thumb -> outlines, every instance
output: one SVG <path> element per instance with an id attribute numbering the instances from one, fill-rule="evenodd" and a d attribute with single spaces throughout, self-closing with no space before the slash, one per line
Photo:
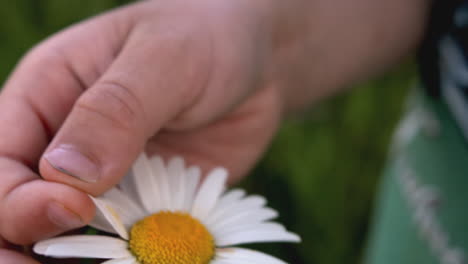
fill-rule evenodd
<path id="1" fill-rule="evenodd" d="M 136 32 L 101 78 L 78 98 L 72 110 L 48 147 L 40 162 L 40 174 L 47 180 L 68 184 L 93 195 L 99 195 L 114 186 L 127 171 L 139 153 L 143 150 L 146 143 L 165 123 L 172 119 L 193 101 L 195 91 L 205 83 L 204 77 L 209 75 L 194 69 L 208 68 L 198 64 L 207 59 L 198 52 L 188 52 L 185 47 L 194 47 L 198 45 L 187 45 L 187 39 L 172 34 L 168 37 L 163 34 L 152 34 L 158 37 L 149 38 L 145 32 Z"/>

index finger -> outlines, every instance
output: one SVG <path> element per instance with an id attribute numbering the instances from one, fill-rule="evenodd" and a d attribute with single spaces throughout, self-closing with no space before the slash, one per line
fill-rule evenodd
<path id="1" fill-rule="evenodd" d="M 30 258 L 17 252 L 12 251 L 4 249 L 0 249 L 0 258 L 2 261 L 2 263 L 6 263 L 25 264 L 38 264 L 40 263 Z"/>

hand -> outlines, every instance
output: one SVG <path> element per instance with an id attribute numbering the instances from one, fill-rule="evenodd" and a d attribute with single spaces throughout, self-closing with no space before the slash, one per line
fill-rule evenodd
<path id="1" fill-rule="evenodd" d="M 216 165 L 226 166 L 231 172 L 233 182 L 247 172 L 267 146 L 279 123 L 282 107 L 278 90 L 270 80 L 272 51 L 270 9 L 261 1 L 205 1 L 144 1 L 97 17 L 59 33 L 33 49 L 22 61 L 5 85 L 0 97 L 0 172 L 3 178 L 0 188 L 0 235 L 12 243 L 24 245 L 84 225 L 92 219 L 95 209 L 86 194 L 99 195 L 118 183 L 142 149 L 165 156 L 182 155 L 191 163 L 200 164 L 205 171 Z M 3 250 L 0 257 L 21 257 Z"/>

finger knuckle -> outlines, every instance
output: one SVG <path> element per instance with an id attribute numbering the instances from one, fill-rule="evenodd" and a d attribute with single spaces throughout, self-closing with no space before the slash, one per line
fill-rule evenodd
<path id="1" fill-rule="evenodd" d="M 132 90 L 132 89 L 117 82 L 109 81 L 102 81 L 96 85 L 97 89 L 91 89 L 84 94 L 76 103 L 76 107 L 81 110 L 86 112 L 90 112 L 103 118 L 109 122 L 115 127 L 126 130 L 130 130 L 144 122 L 144 111 L 141 102 Z"/>
<path id="2" fill-rule="evenodd" d="M 179 94 L 183 96 L 182 100 L 192 101 L 200 95 L 203 88 L 207 85 L 213 71 L 213 44 L 211 38 L 204 33 L 201 33 L 199 28 L 192 25 L 179 27 L 168 33 L 162 35 L 158 45 L 163 46 L 158 50 L 166 50 L 166 56 L 177 62 L 177 75 L 179 79 L 175 81 L 173 89 L 178 89 Z"/>
<path id="3" fill-rule="evenodd" d="M 30 51 L 25 57 L 21 60 L 20 67 L 24 69 L 29 70 L 42 78 L 50 79 L 52 81 L 62 78 L 61 74 L 57 74 L 57 70 L 64 68 L 65 60 L 61 53 L 56 49 L 49 48 L 48 46 L 38 46 Z"/>

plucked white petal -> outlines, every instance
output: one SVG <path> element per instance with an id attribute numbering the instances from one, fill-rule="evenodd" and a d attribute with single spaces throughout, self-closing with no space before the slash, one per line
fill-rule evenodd
<path id="1" fill-rule="evenodd" d="M 209 228 L 213 226 L 218 222 L 224 219 L 227 219 L 246 211 L 254 210 L 262 208 L 266 204 L 266 200 L 264 197 L 257 195 L 252 195 L 240 200 L 234 201 L 222 207 L 220 206 L 215 209 L 210 215 L 207 222 L 207 227 Z"/>
<path id="2" fill-rule="evenodd" d="M 184 160 L 180 157 L 175 157 L 170 159 L 168 163 L 167 168 L 169 178 L 170 188 L 172 199 L 172 209 L 175 211 L 181 211 L 184 206 L 186 190 L 186 184 L 185 165 Z"/>
<path id="3" fill-rule="evenodd" d="M 128 244 L 126 241 L 119 239 L 106 236 L 88 235 L 79 235 L 77 236 L 70 236 L 54 238 L 38 242 L 34 245 L 33 250 L 36 254 L 59 258 L 124 258 L 132 256 L 130 252 L 127 250 Z"/>
<path id="4" fill-rule="evenodd" d="M 202 184 L 198 192 L 194 201 L 192 211 L 192 215 L 197 218 L 203 222 L 206 220 L 210 213 L 217 203 L 219 198 L 224 190 L 226 181 L 228 174 L 227 170 L 223 168 L 215 168 L 209 173 L 207 177 Z"/>
<path id="5" fill-rule="evenodd" d="M 215 223 L 210 227 L 210 230 L 213 230 L 213 233 L 218 233 L 225 229 L 229 229 L 230 227 L 234 227 L 243 226 L 247 224 L 252 224 L 259 223 L 270 220 L 275 218 L 279 215 L 275 210 L 268 208 L 262 208 L 258 209 L 252 210 L 242 212 L 229 218 L 222 219 Z"/>
<path id="6" fill-rule="evenodd" d="M 220 237 L 216 237 L 216 246 L 222 247 L 236 245 L 249 243 L 268 242 L 300 242 L 300 237 L 293 233 L 285 231 L 273 231 L 275 232 L 252 230 L 244 230 L 246 231 L 234 232 L 225 236 Z"/>
<path id="7" fill-rule="evenodd" d="M 120 216 L 118 214 L 106 201 L 99 198 L 95 198 L 90 196 L 93 201 L 98 209 L 101 211 L 104 216 L 109 222 L 117 233 L 118 234 L 123 238 L 127 240 L 129 239 L 129 236 L 127 231 L 121 220 Z"/>
<path id="8" fill-rule="evenodd" d="M 191 166 L 193 167 L 188 168 L 186 172 L 187 178 L 187 187 L 183 209 L 184 212 L 190 212 L 191 209 L 195 198 L 197 188 L 200 181 L 201 174 L 201 170 L 200 168 L 196 166 Z"/>
<path id="9" fill-rule="evenodd" d="M 269 255 L 256 251 L 247 249 L 239 248 L 225 248 L 223 249 L 218 249 L 216 252 L 216 259 L 219 259 L 221 261 L 230 261 L 228 263 L 232 263 L 239 264 L 243 263 L 256 264 L 288 264 L 281 260 Z"/>
<path id="10" fill-rule="evenodd" d="M 160 210 L 171 210 L 172 206 L 172 201 L 171 197 L 169 179 L 167 170 L 163 161 L 160 156 L 153 156 L 150 161 L 154 176 L 155 176 L 160 187 L 154 191 L 158 191 L 161 199 Z"/>
<path id="11" fill-rule="evenodd" d="M 106 201 L 112 208 L 114 208 L 117 213 L 120 217 L 125 227 L 129 230 L 133 224 L 139 220 L 143 219 L 147 215 L 144 210 L 141 206 L 131 199 L 124 193 L 120 189 L 114 188 L 106 192 L 101 198 Z"/>
<path id="12" fill-rule="evenodd" d="M 94 217 L 90 223 L 88 225 L 96 229 L 110 233 L 118 235 L 117 233 L 110 223 L 106 218 L 102 212 L 98 208 Z"/>
<path id="13" fill-rule="evenodd" d="M 146 154 L 142 153 L 135 162 L 132 167 L 132 171 L 135 184 L 138 196 L 138 201 L 140 201 L 147 212 L 151 214 L 159 210 L 160 210 L 161 199 L 159 189 L 159 183 L 157 182 L 157 178 L 153 173 L 151 165 L 149 160 Z"/>
<path id="14" fill-rule="evenodd" d="M 100 263 L 103 264 L 138 264 L 138 262 L 133 256 L 131 257 L 115 259 L 113 259 Z"/>

